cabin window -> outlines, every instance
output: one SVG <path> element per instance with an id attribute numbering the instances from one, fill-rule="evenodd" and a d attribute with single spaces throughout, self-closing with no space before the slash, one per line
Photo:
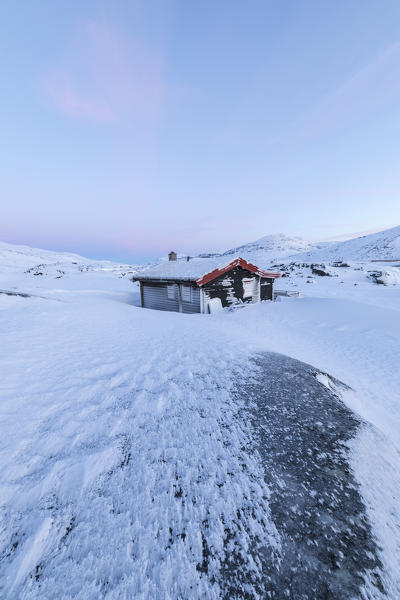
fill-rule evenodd
<path id="1" fill-rule="evenodd" d="M 254 284 L 254 280 L 252 279 L 244 279 L 242 280 L 243 286 L 243 298 L 248 298 L 253 296 Z"/>
<path id="2" fill-rule="evenodd" d="M 168 299 L 174 300 L 175 298 L 175 285 L 173 284 L 171 285 L 167 285 L 167 289 Z"/>
<path id="3" fill-rule="evenodd" d="M 192 287 L 190 286 L 182 286 L 182 301 L 185 302 L 192 302 Z"/>

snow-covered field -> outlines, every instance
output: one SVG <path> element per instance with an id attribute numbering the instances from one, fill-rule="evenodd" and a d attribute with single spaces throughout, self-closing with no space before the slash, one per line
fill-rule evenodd
<path id="1" fill-rule="evenodd" d="M 1 584 L 3 597 L 65 597 L 96 598 L 109 591 L 109 598 L 131 598 L 218 597 L 218 586 L 201 576 L 206 546 L 213 547 L 214 555 L 224 554 L 222 530 L 233 528 L 239 507 L 242 511 L 243 531 L 240 542 L 247 547 L 249 535 L 260 534 L 262 544 L 276 546 L 274 527 L 268 523 L 268 507 L 262 483 L 245 475 L 243 464 L 255 475 L 258 468 L 250 452 L 243 451 L 251 445 L 241 424 L 228 416 L 238 409 L 229 398 L 229 374 L 250 352 L 243 347 L 239 353 L 234 338 L 221 330 L 217 336 L 211 321 L 205 322 L 200 314 L 184 320 L 181 315 L 146 311 L 136 307 L 139 291 L 128 279 L 100 270 L 67 272 L 60 281 L 51 276 L 17 272 L 11 273 L 12 287 L 3 279 L 2 288 L 15 288 L 37 294 L 28 298 L 0 294 L 2 351 L 1 386 L 2 397 L 1 482 L 3 570 Z M 176 502 L 184 489 L 191 492 L 186 504 Z M 222 415 L 233 426 L 228 433 L 221 429 Z M 211 557 L 207 568 L 210 576 L 216 568 Z M 124 470 L 130 468 L 131 477 L 124 479 Z"/>
<path id="2" fill-rule="evenodd" d="M 387 598 L 400 598 L 400 378 L 400 284 L 396 285 L 398 266 L 383 266 L 393 274 L 388 285 L 377 285 L 367 271 L 383 267 L 374 263 L 351 263 L 349 267 L 329 267 L 333 277 L 312 274 L 309 267 L 295 266 L 277 287 L 300 290 L 301 298 L 288 298 L 212 315 L 186 315 L 140 309 L 138 289 L 125 274 L 138 268 L 49 253 L 42 255 L 2 244 L 1 251 L 0 290 L 28 293 L 29 298 L 0 293 L 1 368 L 0 373 L 1 415 L 0 459 L 1 479 L 0 596 L 6 598 L 221 598 L 217 569 L 226 556 L 223 531 L 235 531 L 239 551 L 246 555 L 253 540 L 279 554 L 279 536 L 269 515 L 268 494 L 246 422 L 238 416 L 243 408 L 231 393 L 232 377 L 249 379 L 253 368 L 251 358 L 260 351 L 276 351 L 306 362 L 346 383 L 354 390 L 343 397 L 348 406 L 370 424 L 352 443 L 353 466 L 381 552 Z M 257 579 L 258 564 L 251 564 L 250 570 Z M 376 597 L 365 587 L 364 598 Z M 249 583 L 249 598 L 254 591 Z"/>

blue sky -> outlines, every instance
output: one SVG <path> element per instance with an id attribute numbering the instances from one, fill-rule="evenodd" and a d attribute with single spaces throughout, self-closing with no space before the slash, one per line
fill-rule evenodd
<path id="1" fill-rule="evenodd" d="M 91 257 L 138 260 L 163 254 L 173 248 L 181 252 L 228 248 L 277 231 L 314 239 L 400 224 L 400 4 L 397 0 L 361 1 L 191 1 L 21 1 L 0 4 L 1 129 L 0 164 L 1 197 L 0 240 L 54 249 L 75 251 Z"/>

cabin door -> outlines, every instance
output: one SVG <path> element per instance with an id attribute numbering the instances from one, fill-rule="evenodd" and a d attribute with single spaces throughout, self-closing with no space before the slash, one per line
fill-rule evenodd
<path id="1" fill-rule="evenodd" d="M 260 290 L 260 299 L 261 301 L 268 300 L 272 300 L 272 283 L 267 281 L 261 281 Z"/>

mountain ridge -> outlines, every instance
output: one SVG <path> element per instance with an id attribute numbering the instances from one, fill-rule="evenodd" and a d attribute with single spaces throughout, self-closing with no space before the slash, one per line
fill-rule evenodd
<path id="1" fill-rule="evenodd" d="M 343 241 L 337 242 L 330 242 L 328 246 L 316 250 L 294 255 L 294 260 L 317 261 L 336 261 L 340 260 L 349 261 L 396 260 L 400 260 L 400 225 L 395 227 L 378 232 L 369 234 Z"/>
<path id="2" fill-rule="evenodd" d="M 282 233 L 266 235 L 254 241 L 234 247 L 222 252 L 197 254 L 197 258 L 225 257 L 229 259 L 238 256 L 263 268 L 269 268 L 272 263 L 294 261 L 314 262 L 347 261 L 400 260 L 400 225 L 392 228 L 343 241 L 333 242 L 314 242 L 295 236 L 288 236 Z M 89 259 L 74 253 L 53 251 L 35 248 L 25 245 L 18 245 L 0 241 L 0 259 L 3 269 L 27 269 L 44 263 L 52 266 L 68 264 L 75 267 L 84 265 L 102 269 L 116 269 L 129 267 L 113 261 Z"/>
<path id="3" fill-rule="evenodd" d="M 315 262 L 348 261 L 400 260 L 400 225 L 391 228 L 342 241 L 313 242 L 296 236 L 288 236 L 282 233 L 267 235 L 256 240 L 227 250 L 218 254 L 198 255 L 202 257 L 211 256 L 240 256 L 245 259 L 256 264 L 262 268 L 269 267 L 274 263 L 293 261 Z"/>

